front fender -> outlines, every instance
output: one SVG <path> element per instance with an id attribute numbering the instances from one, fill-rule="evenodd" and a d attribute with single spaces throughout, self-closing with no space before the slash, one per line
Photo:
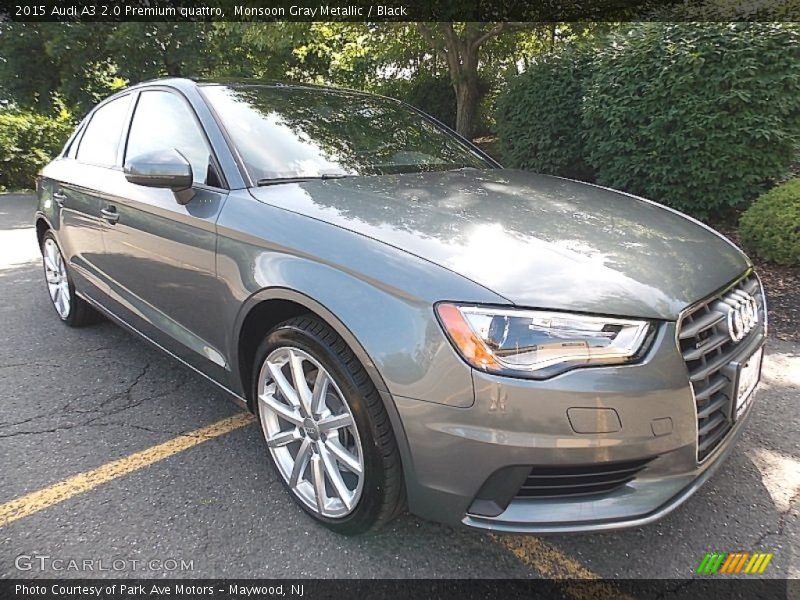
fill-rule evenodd
<path id="1" fill-rule="evenodd" d="M 445 269 L 375 240 L 314 219 L 263 203 L 247 196 L 232 193 L 218 221 L 217 272 L 232 294 L 232 301 L 224 304 L 236 312 L 225 314 L 225 321 L 231 324 L 228 346 L 232 367 L 238 350 L 238 342 L 245 316 L 260 302 L 273 299 L 290 300 L 308 308 L 327 321 L 347 342 L 362 362 L 378 388 L 393 395 L 458 406 L 470 406 L 475 400 L 470 368 L 457 355 L 435 319 L 433 306 L 436 301 L 457 299 L 468 302 L 498 303 L 499 299 L 495 294 Z"/>
<path id="2" fill-rule="evenodd" d="M 475 400 L 470 368 L 455 354 L 436 321 L 432 304 L 422 299 L 398 295 L 330 267 L 302 258 L 264 250 L 253 263 L 260 280 L 269 272 L 272 286 L 261 288 L 247 297 L 236 315 L 229 343 L 232 374 L 240 373 L 238 344 L 246 318 L 255 307 L 266 301 L 278 300 L 291 301 L 318 315 L 340 335 L 357 356 L 379 391 L 401 396 L 460 406 L 470 406 Z M 248 382 L 241 381 L 242 389 L 247 389 Z M 281 273 L 280 282 L 276 274 Z"/>

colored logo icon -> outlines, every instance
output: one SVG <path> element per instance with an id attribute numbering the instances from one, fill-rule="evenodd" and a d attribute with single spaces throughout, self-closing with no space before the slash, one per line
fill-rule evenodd
<path id="1" fill-rule="evenodd" d="M 773 557 L 773 553 L 759 553 L 737 552 L 735 553 L 706 553 L 696 571 L 698 574 L 758 574 L 763 573 Z"/>

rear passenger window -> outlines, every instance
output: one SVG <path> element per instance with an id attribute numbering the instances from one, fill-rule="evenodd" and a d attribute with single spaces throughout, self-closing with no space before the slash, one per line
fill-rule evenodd
<path id="1" fill-rule="evenodd" d="M 211 152 L 204 135 L 187 103 L 174 93 L 162 91 L 144 91 L 140 95 L 135 111 L 128 139 L 125 158 L 126 162 L 138 156 L 152 152 L 176 149 L 191 163 L 194 183 L 218 186 L 219 182 L 211 170 Z"/>
<path id="2" fill-rule="evenodd" d="M 77 152 L 76 159 L 82 162 L 95 165 L 110 167 L 115 165 L 122 131 L 127 117 L 131 99 L 130 93 L 104 105 L 94 112 L 80 142 Z"/>

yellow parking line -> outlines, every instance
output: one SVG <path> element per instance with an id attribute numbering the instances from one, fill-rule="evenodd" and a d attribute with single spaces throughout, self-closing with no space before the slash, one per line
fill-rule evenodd
<path id="1" fill-rule="evenodd" d="M 254 418 L 248 413 L 241 413 L 196 430 L 184 434 L 160 444 L 100 466 L 96 468 L 73 476 L 47 487 L 0 505 L 0 527 L 50 507 L 117 478 L 153 464 L 197 445 L 252 423 Z"/>
<path id="2" fill-rule="evenodd" d="M 578 580 L 598 580 L 602 577 L 588 569 L 579 562 L 552 545 L 539 538 L 530 536 L 492 535 L 494 540 L 512 552 L 519 560 L 535 569 L 542 577 L 550 579 L 566 580 L 561 587 L 574 600 L 586 600 L 598 598 L 614 598 L 620 600 L 630 599 L 611 584 L 594 581 L 590 584 Z"/>

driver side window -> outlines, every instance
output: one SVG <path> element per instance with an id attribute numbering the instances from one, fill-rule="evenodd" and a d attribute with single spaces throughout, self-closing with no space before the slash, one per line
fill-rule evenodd
<path id="1" fill-rule="evenodd" d="M 183 99 L 173 93 L 159 90 L 143 91 L 137 103 L 128 138 L 125 161 L 147 153 L 175 149 L 179 151 L 191 164 L 194 183 L 203 184 L 219 187 L 220 183 L 213 170 L 211 159 L 211 151 L 203 133 L 190 108 Z"/>

